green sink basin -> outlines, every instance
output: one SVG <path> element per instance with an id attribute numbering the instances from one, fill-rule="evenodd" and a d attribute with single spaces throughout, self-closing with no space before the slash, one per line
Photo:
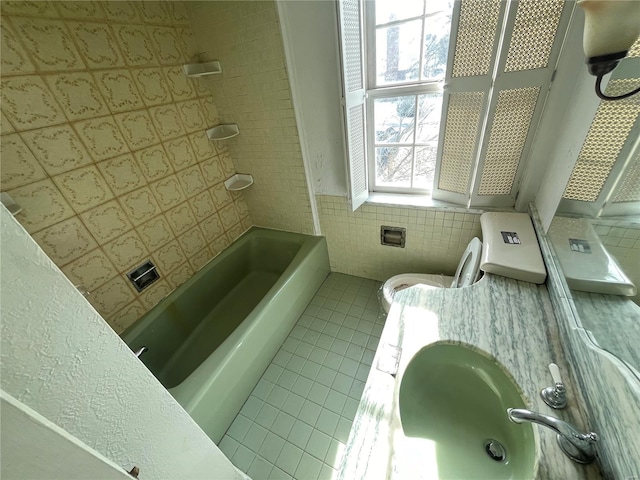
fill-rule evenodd
<path id="1" fill-rule="evenodd" d="M 531 424 L 516 425 L 508 420 L 506 410 L 510 407 L 524 408 L 525 405 L 517 387 L 498 364 L 480 353 L 460 345 L 438 344 L 421 349 L 411 360 L 402 377 L 399 392 L 399 408 L 402 427 L 406 438 L 402 448 L 413 450 L 412 454 L 421 456 L 420 468 L 425 470 L 418 476 L 426 478 L 449 479 L 532 479 L 535 475 L 535 441 Z"/>

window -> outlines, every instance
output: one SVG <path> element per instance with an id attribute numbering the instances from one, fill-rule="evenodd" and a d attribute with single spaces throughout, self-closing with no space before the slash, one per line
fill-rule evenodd
<path id="1" fill-rule="evenodd" d="M 513 206 L 537 122 L 544 104 L 573 6 L 562 0 L 338 0 L 349 179 L 351 205 L 354 210 L 366 200 L 370 192 L 431 193 L 433 198 L 465 206 Z"/>
<path id="2" fill-rule="evenodd" d="M 453 0 L 435 1 L 397 1 L 384 0 L 364 3 L 366 44 L 371 48 L 367 55 L 367 109 L 369 113 L 369 130 L 367 138 L 367 155 L 375 160 L 369 163 L 370 191 L 431 193 L 434 178 L 442 107 L 443 87 L 447 61 L 453 4 Z"/>

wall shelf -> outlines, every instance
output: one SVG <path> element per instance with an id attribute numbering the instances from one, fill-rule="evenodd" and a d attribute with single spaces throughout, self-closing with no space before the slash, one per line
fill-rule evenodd
<path id="1" fill-rule="evenodd" d="M 230 191 L 237 191 L 242 190 L 251 186 L 254 182 L 252 175 L 248 174 L 235 174 L 224 182 L 226 189 Z"/>
<path id="2" fill-rule="evenodd" d="M 16 203 L 8 193 L 2 192 L 0 195 L 0 202 L 8 209 L 10 213 L 14 216 L 22 211 L 22 207 Z"/>
<path id="3" fill-rule="evenodd" d="M 239 134 L 239 129 L 237 124 L 223 124 L 207 130 L 206 132 L 209 139 L 218 141 L 230 138 L 235 136 Z"/>
<path id="4" fill-rule="evenodd" d="M 211 62 L 188 64 L 183 65 L 183 71 L 187 77 L 200 77 L 208 75 L 217 74 L 221 73 L 222 71 L 221 65 L 219 61 L 211 61 Z"/>

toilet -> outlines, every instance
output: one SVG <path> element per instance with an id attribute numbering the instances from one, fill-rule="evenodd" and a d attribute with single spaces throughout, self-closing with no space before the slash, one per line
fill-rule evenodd
<path id="1" fill-rule="evenodd" d="M 480 265 L 482 249 L 482 242 L 476 237 L 471 240 L 461 258 L 454 277 L 434 274 L 426 274 L 410 273 L 400 274 L 390 278 L 383 284 L 381 298 L 382 306 L 387 314 L 389 311 L 396 292 L 418 284 L 434 288 L 459 288 L 469 286 L 477 281 L 480 276 Z"/>

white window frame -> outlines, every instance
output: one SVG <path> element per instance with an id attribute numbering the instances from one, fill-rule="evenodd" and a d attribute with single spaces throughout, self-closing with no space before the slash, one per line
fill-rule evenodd
<path id="1" fill-rule="evenodd" d="M 515 202 L 540 117 L 546 101 L 563 41 L 557 35 L 550 54 L 547 67 L 531 70 L 508 72 L 504 70 L 508 56 L 509 46 L 514 28 L 519 2 L 515 0 L 501 1 L 497 30 L 492 47 L 493 55 L 487 75 L 452 78 L 451 74 L 455 53 L 462 0 L 455 0 L 449 44 L 447 71 L 443 88 L 443 100 L 434 185 L 431 193 L 433 200 L 439 200 L 467 207 L 512 207 Z M 338 0 L 338 17 L 340 21 L 340 41 L 343 66 L 343 104 L 345 111 L 347 158 L 347 173 L 349 181 L 349 201 L 354 211 L 367 200 L 370 192 L 370 179 L 375 167 L 375 158 L 371 136 L 373 121 L 373 100 L 382 96 L 395 96 L 428 93 L 430 89 L 420 86 L 402 84 L 381 88 L 380 93 L 369 88 L 368 79 L 375 78 L 375 56 L 366 48 L 371 39 L 363 38 L 366 33 L 375 35 L 375 26 L 364 31 L 363 3 L 373 0 Z M 480 195 L 481 180 L 490 139 L 491 127 L 501 90 L 540 86 L 539 93 L 529 125 L 525 141 L 508 194 L 494 195 Z M 446 116 L 451 95 L 463 92 L 480 92 L 484 94 L 473 154 L 469 159 L 470 173 L 464 193 L 447 191 L 439 188 L 442 171 L 442 154 L 447 120 Z M 354 60 L 359 54 L 364 81 L 356 87 L 347 86 L 345 67 L 350 61 L 350 69 L 354 71 Z M 342 32 L 359 23 L 361 44 L 359 50 L 347 44 Z M 575 6 L 566 3 L 562 11 L 557 31 L 565 32 Z M 365 120 L 356 122 L 364 128 L 355 134 L 352 128 L 354 122 L 348 112 L 354 112 L 356 107 L 365 114 Z M 359 10 L 359 19 L 347 18 L 344 7 L 349 2 L 352 11 Z M 371 68 L 372 61 L 374 65 L 374 75 L 366 74 L 365 67 Z M 402 192 L 406 194 L 408 189 L 402 188 Z M 367 178 L 362 181 L 363 171 Z"/>
<path id="2" fill-rule="evenodd" d="M 407 22 L 424 18 L 425 14 L 382 24 L 376 26 L 375 17 L 375 1 L 364 1 L 364 19 L 366 66 L 365 70 L 367 129 L 367 164 L 369 180 L 369 188 L 371 192 L 432 195 L 432 188 L 405 187 L 396 187 L 376 184 L 376 162 L 375 149 L 377 144 L 375 140 L 374 103 L 376 99 L 406 96 L 415 96 L 415 117 L 417 120 L 418 110 L 418 96 L 422 94 L 437 93 L 444 93 L 444 78 L 440 80 L 415 80 L 376 87 L 377 70 L 375 47 L 370 48 L 366 46 L 376 46 L 376 29 L 383 26 L 399 25 Z M 414 124 L 413 143 L 399 143 L 389 144 L 392 148 L 413 147 L 412 170 L 412 183 L 415 164 L 416 147 L 427 146 L 434 146 L 430 143 L 416 142 L 417 125 Z M 420 56 L 420 66 L 422 67 L 424 48 L 424 39 L 421 43 Z M 425 35 L 425 24 L 423 20 L 421 40 Z M 440 129 L 436 149 L 439 149 L 439 139 L 443 129 Z M 454 24 L 455 6 L 452 16 L 452 29 Z M 448 57 L 452 51 L 449 45 Z"/>

